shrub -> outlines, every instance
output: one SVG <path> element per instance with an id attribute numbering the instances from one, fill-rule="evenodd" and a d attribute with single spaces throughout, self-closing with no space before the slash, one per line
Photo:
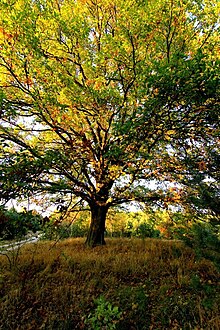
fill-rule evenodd
<path id="1" fill-rule="evenodd" d="M 6 216 L 3 210 L 0 210 L 0 236 L 2 236 L 7 225 L 8 218 Z"/>
<path id="2" fill-rule="evenodd" d="M 57 224 L 57 225 L 53 222 L 49 222 L 42 228 L 43 232 L 42 240 L 43 239 L 49 240 L 64 239 L 70 237 L 69 232 L 69 228 L 65 225 L 61 224 Z"/>
<path id="3" fill-rule="evenodd" d="M 184 240 L 186 244 L 192 247 L 201 249 L 206 248 L 219 249 L 220 247 L 220 241 L 215 227 L 214 227 L 209 223 L 194 223 L 190 231 L 187 235 L 183 236 L 183 240 Z"/>
<path id="4" fill-rule="evenodd" d="M 43 239 L 53 240 L 56 239 L 63 239 L 72 237 L 74 238 L 81 237 L 85 237 L 87 233 L 88 228 L 77 222 L 70 225 L 71 224 L 63 223 L 56 224 L 52 221 L 48 223 L 43 227 Z"/>
<path id="5" fill-rule="evenodd" d="M 89 329 L 98 330 L 104 329 L 108 330 L 112 330 L 116 329 L 116 325 L 120 318 L 122 313 L 117 306 L 111 306 L 113 305 L 109 302 L 105 300 L 104 296 L 100 296 L 96 301 L 95 299 L 95 304 L 97 305 L 96 309 L 88 315 L 89 316 L 85 319 L 85 323 L 89 325 Z"/>
<path id="6" fill-rule="evenodd" d="M 84 225 L 81 223 L 75 222 L 77 223 L 73 223 L 70 227 L 70 237 L 76 238 L 80 237 L 84 237 L 86 236 L 88 231 L 88 227 Z"/>
<path id="7" fill-rule="evenodd" d="M 154 228 L 151 224 L 144 222 L 137 227 L 136 233 L 136 237 L 137 236 L 141 238 L 148 238 L 146 237 L 153 238 L 159 238 L 161 236 L 160 231 Z"/>
<path id="8" fill-rule="evenodd" d="M 6 210 L 1 208 L 0 213 L 0 237 L 4 239 L 12 239 L 26 235 L 29 230 L 35 232 L 40 229 L 41 225 L 41 216 L 39 215 L 34 215 L 33 216 L 32 211 L 24 212 L 18 212 L 14 209 Z"/>

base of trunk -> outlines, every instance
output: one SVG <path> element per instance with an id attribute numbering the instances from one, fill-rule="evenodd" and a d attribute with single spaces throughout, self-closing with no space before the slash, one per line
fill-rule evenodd
<path id="1" fill-rule="evenodd" d="M 89 247 L 102 246 L 106 245 L 106 243 L 104 239 L 104 236 L 103 238 L 101 237 L 93 237 L 93 235 L 90 236 L 89 234 L 85 242 L 85 245 Z"/>
<path id="2" fill-rule="evenodd" d="M 105 241 L 104 236 L 105 228 L 105 224 L 107 212 L 107 208 L 103 206 L 97 205 L 95 205 L 91 210 L 91 222 L 89 230 L 85 244 L 89 247 L 102 246 L 106 244 Z"/>

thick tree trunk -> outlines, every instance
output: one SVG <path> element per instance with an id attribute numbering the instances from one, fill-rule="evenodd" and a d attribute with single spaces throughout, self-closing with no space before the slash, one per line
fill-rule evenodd
<path id="1" fill-rule="evenodd" d="M 90 205 L 91 209 L 91 222 L 89 231 L 87 237 L 85 244 L 90 247 L 94 247 L 98 245 L 105 245 L 104 234 L 105 230 L 106 214 L 107 216 L 108 207 L 105 205 L 93 204 L 95 205 Z"/>

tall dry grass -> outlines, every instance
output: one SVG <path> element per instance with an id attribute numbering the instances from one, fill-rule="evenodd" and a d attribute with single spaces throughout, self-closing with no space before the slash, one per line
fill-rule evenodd
<path id="1" fill-rule="evenodd" d="M 85 320 L 95 307 L 94 300 L 102 295 L 114 306 L 118 306 L 123 315 L 115 328 L 122 330 L 126 329 L 220 329 L 220 302 L 219 273 L 212 262 L 203 258 L 197 259 L 193 250 L 185 246 L 180 242 L 152 239 L 124 239 L 107 239 L 107 245 L 103 247 L 97 247 L 91 250 L 85 247 L 82 239 L 68 239 L 56 243 L 43 241 L 33 244 L 28 244 L 20 249 L 18 257 L 13 264 L 9 264 L 10 250 L 7 257 L 0 255 L 0 329 L 63 329 L 88 329 Z"/>

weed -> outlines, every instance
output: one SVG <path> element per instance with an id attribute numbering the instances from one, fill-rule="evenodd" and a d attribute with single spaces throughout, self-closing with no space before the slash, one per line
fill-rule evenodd
<path id="1" fill-rule="evenodd" d="M 98 299 L 95 300 L 96 308 L 93 312 L 88 315 L 85 320 L 85 324 L 89 325 L 90 329 L 97 330 L 105 329 L 106 330 L 112 330 L 116 329 L 116 325 L 120 318 L 122 313 L 119 310 L 118 306 L 112 306 L 111 302 L 106 301 L 105 297 L 101 295 Z"/>

